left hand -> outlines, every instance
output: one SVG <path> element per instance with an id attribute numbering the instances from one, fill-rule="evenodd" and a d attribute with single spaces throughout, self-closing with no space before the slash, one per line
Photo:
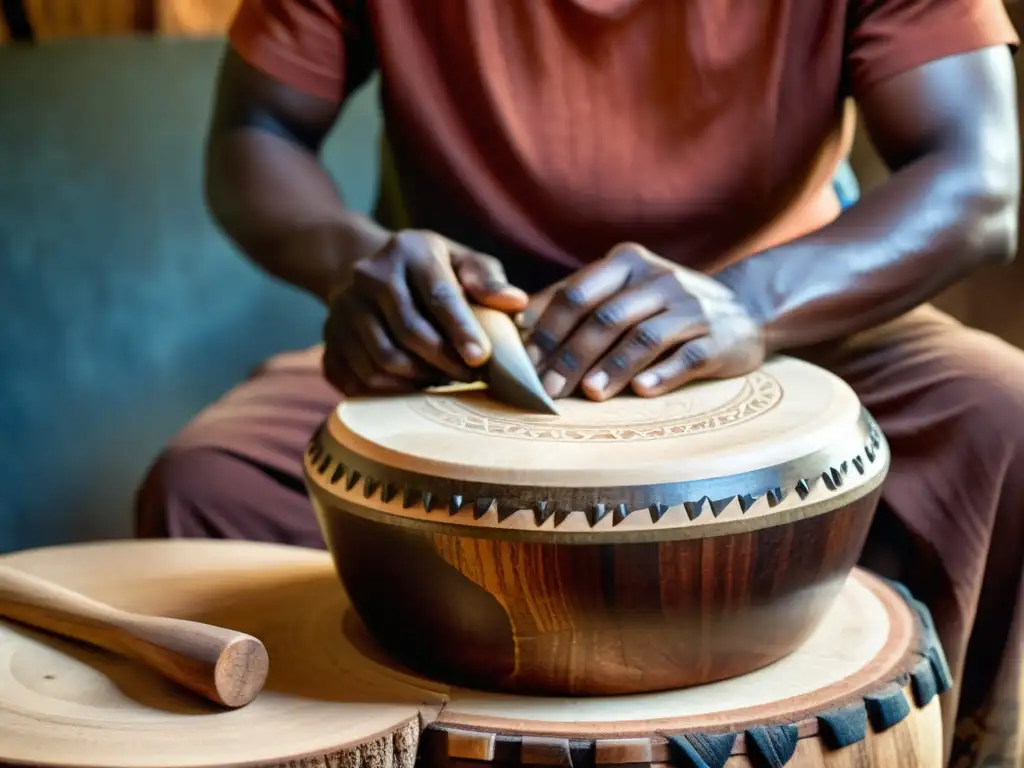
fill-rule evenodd
<path id="1" fill-rule="evenodd" d="M 564 398 L 580 386 L 587 397 L 600 401 L 613 397 L 629 385 L 638 396 L 655 397 L 674 390 L 694 379 L 725 378 L 743 375 L 759 367 L 766 355 L 762 330 L 730 288 L 708 276 L 665 261 L 641 246 L 629 243 L 616 246 L 603 259 L 585 267 L 555 287 L 544 307 L 525 311 L 523 322 L 529 328 L 526 347 L 550 396 Z"/>

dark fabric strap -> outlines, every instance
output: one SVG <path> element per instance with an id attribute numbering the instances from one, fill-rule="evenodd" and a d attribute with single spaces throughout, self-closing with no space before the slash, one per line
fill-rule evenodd
<path id="1" fill-rule="evenodd" d="M 859 702 L 823 713 L 817 717 L 821 737 L 826 746 L 832 749 L 843 748 L 859 742 L 866 738 L 867 730 L 867 713 L 864 704 Z"/>
<path id="2" fill-rule="evenodd" d="M 931 660 L 927 657 L 919 660 L 912 671 L 911 676 L 911 688 L 916 706 L 921 708 L 927 705 L 938 693 L 938 683 Z"/>
<path id="3" fill-rule="evenodd" d="M 595 764 L 595 746 L 593 741 L 587 740 L 570 740 L 569 748 L 572 768 L 594 768 Z"/>
<path id="4" fill-rule="evenodd" d="M 795 753 L 798 741 L 798 729 L 796 725 L 787 724 L 785 725 L 760 727 L 746 731 L 748 758 L 752 764 L 761 768 L 784 768 Z"/>
<path id="5" fill-rule="evenodd" d="M 7 26 L 12 40 L 23 42 L 33 42 L 35 38 L 33 27 L 23 0 L 0 0 L 0 11 Z"/>
<path id="6" fill-rule="evenodd" d="M 874 731 L 880 733 L 885 731 L 903 721 L 910 713 L 910 705 L 901 688 L 896 685 L 887 685 L 870 694 L 864 696 L 868 718 Z"/>
<path id="7" fill-rule="evenodd" d="M 931 663 L 937 684 L 937 689 L 939 694 L 945 693 L 953 687 L 953 681 L 947 658 L 937 634 L 933 632 L 925 649 L 925 655 Z"/>
<path id="8" fill-rule="evenodd" d="M 716 735 L 698 734 L 687 734 L 668 737 L 670 752 L 673 762 L 682 768 L 723 768 L 729 759 L 738 734 L 720 734 Z"/>
<path id="9" fill-rule="evenodd" d="M 891 579 L 885 581 L 900 594 L 919 617 L 923 630 L 922 645 L 919 650 L 930 662 L 934 678 L 936 693 L 941 694 L 951 689 L 953 684 L 950 668 L 930 611 L 926 604 L 916 599 L 904 585 Z M 912 674 L 912 681 L 915 686 L 921 685 L 921 695 L 927 694 L 928 682 L 923 676 L 919 682 L 913 679 L 918 673 L 917 667 Z M 921 706 L 918 692 L 915 688 L 915 701 Z"/>

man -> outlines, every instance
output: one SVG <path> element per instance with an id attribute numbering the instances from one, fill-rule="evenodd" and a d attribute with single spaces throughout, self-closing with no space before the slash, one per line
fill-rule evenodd
<path id="1" fill-rule="evenodd" d="M 925 303 L 980 264 L 1006 262 L 1016 251 L 1019 180 L 1015 87 L 1010 50 L 1018 40 L 999 0 L 761 0 L 243 0 L 224 63 L 209 144 L 207 194 L 214 216 L 243 252 L 272 274 L 311 293 L 328 308 L 324 347 L 280 356 L 190 424 L 156 463 L 139 494 L 139 535 L 236 537 L 323 546 L 301 482 L 300 454 L 310 434 L 343 393 L 400 392 L 472 374 L 488 355 L 487 342 L 468 310 L 467 299 L 523 316 L 530 352 L 551 395 L 604 399 L 628 392 L 652 398 L 696 379 L 744 374 L 775 352 L 799 353 L 847 380 L 883 427 L 895 455 L 863 563 L 905 583 L 931 607 L 958 684 L 943 700 L 950 764 L 960 766 L 1024 764 L 1020 726 L 1024 481 L 1024 354 L 941 314 Z M 383 185 L 376 221 L 346 209 L 316 156 L 346 99 L 375 69 L 381 73 L 385 126 Z M 893 177 L 842 213 L 830 182 L 851 141 L 849 98 L 855 99 Z"/>

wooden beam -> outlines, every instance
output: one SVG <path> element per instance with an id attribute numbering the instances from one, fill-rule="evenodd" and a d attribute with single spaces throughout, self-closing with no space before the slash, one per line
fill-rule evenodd
<path id="1" fill-rule="evenodd" d="M 16 41 L 33 42 L 35 38 L 33 27 L 23 0 L 0 0 L 0 13 L 10 39 Z"/>

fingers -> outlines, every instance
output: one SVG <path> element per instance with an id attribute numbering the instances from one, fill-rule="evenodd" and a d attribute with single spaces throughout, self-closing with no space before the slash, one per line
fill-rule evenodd
<path id="1" fill-rule="evenodd" d="M 676 297 L 666 290 L 665 281 L 657 279 L 636 287 L 625 289 L 601 304 L 582 321 L 559 349 L 550 356 L 542 373 L 542 382 L 550 397 L 559 397 L 573 392 L 586 373 L 627 334 L 640 323 L 664 311 Z M 678 294 L 678 287 L 668 275 L 668 281 Z M 695 311 L 700 309 L 693 303 Z"/>
<path id="2" fill-rule="evenodd" d="M 380 297 L 379 308 L 386 322 L 390 334 L 402 347 L 452 378 L 460 381 L 469 379 L 472 375 L 470 369 L 447 345 L 444 338 L 419 311 L 406 284 L 402 282 L 395 285 Z"/>
<path id="3" fill-rule="evenodd" d="M 330 383 L 346 395 L 351 396 L 374 393 L 387 394 L 399 394 L 415 391 L 415 387 L 411 381 L 392 376 L 375 369 L 368 354 L 357 337 L 348 337 L 341 348 L 325 349 L 323 367 L 325 376 Z"/>
<path id="4" fill-rule="evenodd" d="M 330 353 L 325 349 L 322 364 L 324 376 L 329 383 L 346 396 L 353 397 L 363 394 L 366 390 L 351 370 L 346 367 L 338 357 Z"/>
<path id="5" fill-rule="evenodd" d="M 409 392 L 424 386 L 437 383 L 444 378 L 441 373 L 409 355 L 397 345 L 388 333 L 384 323 L 370 304 L 350 290 L 338 296 L 324 326 L 325 349 L 323 365 L 324 373 L 330 383 L 349 396 L 360 394 Z"/>
<path id="6" fill-rule="evenodd" d="M 696 302 L 688 307 L 680 306 L 639 323 L 588 372 L 581 384 L 585 395 L 591 399 L 600 401 L 615 396 L 628 386 L 632 380 L 659 359 L 681 344 L 703 336 L 708 331 L 708 325 Z"/>
<path id="7" fill-rule="evenodd" d="M 522 333 L 528 334 L 532 329 L 549 304 L 554 293 L 562 284 L 556 283 L 530 296 L 526 307 L 515 316 L 515 323 Z"/>
<path id="8" fill-rule="evenodd" d="M 627 260 L 609 260 L 599 262 L 578 272 L 561 284 L 552 294 L 550 300 L 533 325 L 526 339 L 527 352 L 535 366 L 544 367 L 550 364 L 553 353 L 560 349 L 573 330 L 599 306 L 623 289 L 629 281 L 632 267 Z"/>
<path id="9" fill-rule="evenodd" d="M 449 265 L 446 272 L 444 258 L 423 234 L 400 234 L 391 242 L 382 256 L 358 262 L 354 270 L 353 288 L 356 294 L 373 304 L 384 320 L 389 335 L 402 349 L 456 380 L 469 380 L 473 376 L 465 358 L 486 361 L 489 351 L 485 337 L 463 296 Z M 417 291 L 426 312 L 433 317 L 442 330 L 434 326 L 422 313 L 414 297 L 413 290 Z M 462 357 L 454 350 L 453 345 L 461 347 Z M 446 342 L 452 335 L 452 345 Z"/>
<path id="10" fill-rule="evenodd" d="M 407 379 L 418 384 L 427 384 L 436 383 L 440 373 L 412 357 L 395 344 L 385 328 L 384 324 L 367 303 L 351 294 L 337 309 L 337 318 L 345 324 L 348 333 L 355 332 L 369 356 L 374 367 L 382 372 L 401 379 Z M 346 331 L 339 329 L 339 334 Z"/>
<path id="11" fill-rule="evenodd" d="M 523 311 L 528 306 L 529 298 L 524 291 L 511 285 L 508 281 L 501 263 L 497 259 L 474 252 L 456 250 L 452 252 L 451 261 L 458 280 L 468 296 L 477 304 L 511 314 Z"/>
<path id="12" fill-rule="evenodd" d="M 436 236 L 424 240 L 429 251 L 424 258 L 412 259 L 407 264 L 408 279 L 421 305 L 425 307 L 428 315 L 440 328 L 441 334 L 436 337 L 442 344 L 445 339 L 452 344 L 466 365 L 476 367 L 486 362 L 491 352 L 490 342 L 472 312 L 450 261 L 445 242 Z"/>
<path id="13" fill-rule="evenodd" d="M 633 379 L 632 388 L 635 393 L 643 397 L 656 397 L 676 389 L 697 378 L 712 378 L 720 373 L 719 357 L 716 343 L 712 337 L 705 336 L 686 343 L 677 351 L 666 359 L 642 372 Z"/>
<path id="14" fill-rule="evenodd" d="M 349 333 L 338 336 L 325 346 L 324 359 L 324 371 L 329 381 L 346 394 L 381 393 L 394 394 L 415 391 L 416 383 L 410 379 L 396 376 L 379 369 L 357 333 Z"/>

